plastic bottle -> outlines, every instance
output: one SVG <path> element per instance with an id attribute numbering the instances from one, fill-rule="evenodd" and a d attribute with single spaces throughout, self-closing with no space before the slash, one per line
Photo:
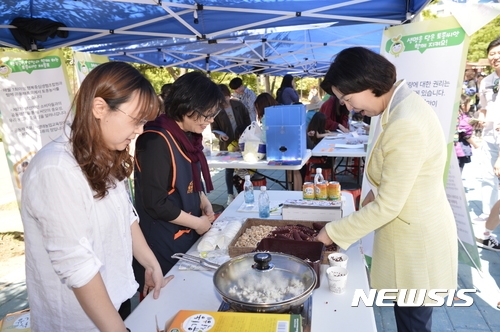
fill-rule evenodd
<path id="1" fill-rule="evenodd" d="M 245 175 L 244 190 L 244 201 L 246 205 L 250 206 L 254 205 L 254 192 L 253 185 L 250 179 L 250 175 Z"/>
<path id="2" fill-rule="evenodd" d="M 316 198 L 314 199 L 318 199 L 320 195 L 320 191 L 317 186 L 318 183 L 324 182 L 324 178 L 322 174 L 322 168 L 316 168 L 316 173 L 314 177 L 314 190 Z"/>
<path id="3" fill-rule="evenodd" d="M 260 189 L 260 193 L 258 202 L 259 204 L 259 217 L 262 218 L 269 218 L 270 214 L 270 202 L 268 194 L 265 186 L 261 186 Z"/>

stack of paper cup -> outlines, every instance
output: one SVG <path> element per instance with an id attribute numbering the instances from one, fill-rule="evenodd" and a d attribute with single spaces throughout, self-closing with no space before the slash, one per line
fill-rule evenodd
<path id="1" fill-rule="evenodd" d="M 339 266 L 345 268 L 347 268 L 348 257 L 346 254 L 342 253 L 333 253 L 329 255 L 328 256 L 329 265 L 332 267 L 333 266 Z"/>
<path id="2" fill-rule="evenodd" d="M 345 292 L 346 282 L 347 282 L 348 270 L 345 268 L 338 266 L 328 267 L 326 271 L 328 278 L 330 292 L 337 294 L 341 294 Z"/>

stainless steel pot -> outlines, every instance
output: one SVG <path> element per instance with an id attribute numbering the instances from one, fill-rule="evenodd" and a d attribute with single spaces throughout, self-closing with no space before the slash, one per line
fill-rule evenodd
<path id="1" fill-rule="evenodd" d="M 304 261 L 294 256 L 280 253 L 262 253 L 245 254 L 233 258 L 219 266 L 204 259 L 185 254 L 175 254 L 171 257 L 194 263 L 205 267 L 214 270 L 213 282 L 216 289 L 225 301 L 236 311 L 255 312 L 287 312 L 303 304 L 310 296 L 316 285 L 317 277 L 313 268 Z"/>

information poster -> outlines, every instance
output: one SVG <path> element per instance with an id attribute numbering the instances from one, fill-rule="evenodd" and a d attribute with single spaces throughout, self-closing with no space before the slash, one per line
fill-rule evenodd
<path id="1" fill-rule="evenodd" d="M 20 201 L 22 175 L 34 155 L 41 147 L 57 137 L 61 134 L 63 124 L 70 109 L 70 98 L 67 87 L 67 75 L 65 61 L 61 50 L 46 52 L 0 52 L 0 123 L 8 161 L 12 171 L 12 177 L 17 198 Z"/>
<path id="2" fill-rule="evenodd" d="M 384 33 L 381 46 L 381 53 L 397 67 L 398 79 L 405 79 L 410 88 L 422 97 L 435 111 L 438 117 L 448 145 L 449 157 L 447 165 L 448 169 L 446 191 L 452 207 L 457 225 L 458 237 L 464 245 L 461 249 L 467 250 L 469 254 L 461 252 L 459 256 L 460 260 L 467 264 L 472 265 L 469 255 L 479 267 L 479 258 L 465 198 L 465 194 L 456 162 L 456 156 L 451 153 L 453 149 L 453 136 L 455 132 L 456 120 L 463 81 L 469 37 L 454 17 L 441 18 L 388 28 Z"/>
<path id="3" fill-rule="evenodd" d="M 77 87 L 79 87 L 81 83 L 89 72 L 96 67 L 101 64 L 109 61 L 108 57 L 104 56 L 81 52 L 74 52 L 74 60 L 77 79 Z"/>

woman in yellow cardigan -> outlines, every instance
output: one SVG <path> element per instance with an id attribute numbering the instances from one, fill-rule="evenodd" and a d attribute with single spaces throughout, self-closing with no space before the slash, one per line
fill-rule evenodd
<path id="1" fill-rule="evenodd" d="M 443 179 L 447 155 L 445 139 L 437 116 L 427 102 L 409 88 L 404 80 L 396 82 L 396 70 L 393 64 L 382 56 L 364 48 L 356 47 L 341 51 L 330 67 L 321 86 L 328 93 L 332 93 L 345 103 L 348 109 L 370 117 L 380 115 L 380 121 L 374 129 L 374 139 L 367 159 L 366 176 L 371 188 L 360 210 L 342 219 L 328 223 L 318 236 L 318 240 L 328 244 L 334 242 L 344 249 L 370 232 L 375 231 L 371 271 L 371 287 L 377 289 L 455 289 L 457 285 L 457 233 L 454 218 L 446 196 Z M 394 308 L 398 331 L 431 331 L 432 307 L 405 307 L 395 304 Z M 426 297 L 425 304 L 433 301 Z"/>

